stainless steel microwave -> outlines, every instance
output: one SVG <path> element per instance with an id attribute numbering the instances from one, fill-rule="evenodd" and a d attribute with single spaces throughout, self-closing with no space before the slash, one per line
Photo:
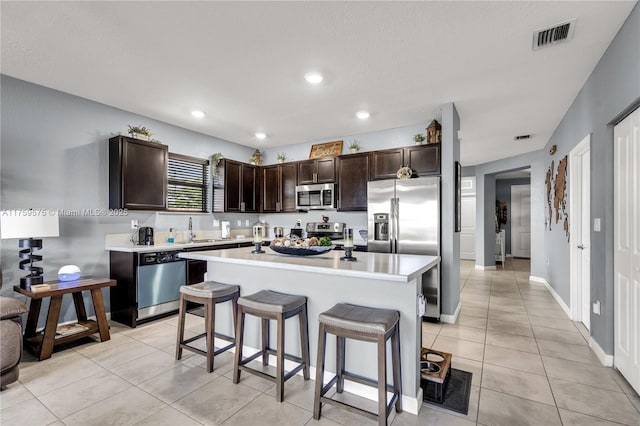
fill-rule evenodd
<path id="1" fill-rule="evenodd" d="M 296 209 L 303 210 L 308 210 L 333 209 L 336 207 L 335 202 L 335 184 L 314 184 L 310 185 L 302 185 L 296 186 Z"/>

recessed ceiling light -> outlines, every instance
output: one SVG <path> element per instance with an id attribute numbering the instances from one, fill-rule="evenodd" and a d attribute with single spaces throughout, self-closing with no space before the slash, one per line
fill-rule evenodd
<path id="1" fill-rule="evenodd" d="M 358 111 L 356 114 L 357 118 L 361 119 L 362 120 L 368 119 L 370 117 L 370 113 L 368 111 L 364 111 L 364 110 L 362 111 Z"/>
<path id="2" fill-rule="evenodd" d="M 202 118 L 206 115 L 205 114 L 203 111 L 199 110 L 195 110 L 191 111 L 192 116 L 196 117 L 197 118 Z"/>
<path id="3" fill-rule="evenodd" d="M 265 139 L 267 135 L 265 133 L 261 132 L 256 132 L 255 135 L 256 138 L 259 139 Z"/>
<path id="4" fill-rule="evenodd" d="M 323 75 L 318 72 L 309 72 L 304 75 L 307 82 L 308 82 L 315 85 L 321 83 L 323 80 Z"/>

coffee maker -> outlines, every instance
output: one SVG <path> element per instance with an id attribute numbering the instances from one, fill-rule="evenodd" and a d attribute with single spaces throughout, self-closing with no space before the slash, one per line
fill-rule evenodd
<path id="1" fill-rule="evenodd" d="M 138 244 L 141 245 L 154 245 L 154 232 L 152 227 L 141 227 L 139 228 L 138 237 Z"/>

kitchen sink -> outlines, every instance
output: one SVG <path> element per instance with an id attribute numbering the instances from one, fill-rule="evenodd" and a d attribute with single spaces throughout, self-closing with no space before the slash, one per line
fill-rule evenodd
<path id="1" fill-rule="evenodd" d="M 194 243 L 199 243 L 216 242 L 220 240 L 212 239 L 195 239 L 191 242 Z"/>

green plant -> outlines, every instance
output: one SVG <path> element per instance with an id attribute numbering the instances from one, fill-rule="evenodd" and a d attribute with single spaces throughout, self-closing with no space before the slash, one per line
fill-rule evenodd
<path id="1" fill-rule="evenodd" d="M 277 156 L 277 160 L 281 161 L 285 161 L 286 159 L 286 155 L 283 151 L 282 153 L 278 153 Z"/>
<path id="2" fill-rule="evenodd" d="M 351 150 L 359 150 L 360 148 L 359 142 L 355 139 L 351 141 L 348 148 Z"/>
<path id="3" fill-rule="evenodd" d="M 220 159 L 224 158 L 222 153 L 218 152 L 213 154 L 209 157 L 210 163 L 211 176 L 215 178 L 217 170 L 217 167 L 219 163 Z"/>
<path id="4" fill-rule="evenodd" d="M 422 134 L 419 133 L 414 135 L 413 139 L 415 143 L 421 143 L 425 141 L 426 137 Z"/>
<path id="5" fill-rule="evenodd" d="M 134 126 L 128 125 L 128 133 L 131 135 L 139 134 L 145 136 L 150 137 L 154 134 L 151 131 L 144 126 Z"/>

